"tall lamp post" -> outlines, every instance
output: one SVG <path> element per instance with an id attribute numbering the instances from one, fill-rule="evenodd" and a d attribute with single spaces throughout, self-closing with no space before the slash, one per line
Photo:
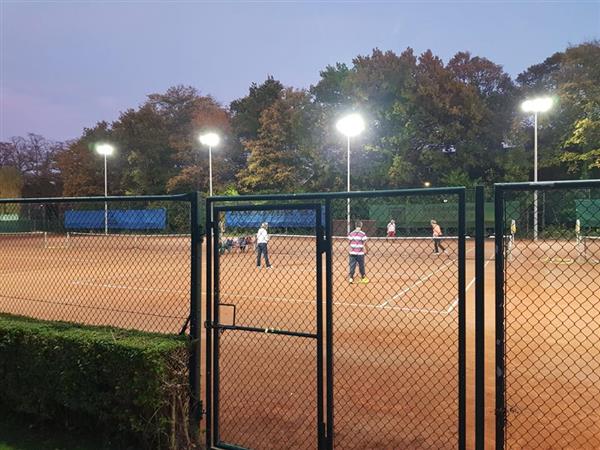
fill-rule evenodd
<path id="1" fill-rule="evenodd" d="M 359 135 L 365 128 L 365 124 L 361 116 L 357 112 L 346 116 L 337 121 L 336 128 L 347 137 L 347 192 L 350 193 L 350 138 Z M 350 233 L 350 196 L 347 199 L 347 233 Z"/>
<path id="2" fill-rule="evenodd" d="M 96 148 L 97 153 L 104 156 L 104 196 L 106 197 L 108 196 L 107 183 L 107 156 L 111 156 L 114 152 L 114 147 L 109 144 L 98 144 Z M 105 201 L 104 226 L 105 234 L 108 234 L 108 213 L 107 202 Z"/>
<path id="3" fill-rule="evenodd" d="M 534 114 L 534 182 L 538 182 L 538 113 L 547 111 L 551 108 L 553 103 L 552 98 L 548 97 L 542 97 L 524 101 L 521 106 L 523 111 Z M 534 216 L 533 220 L 534 232 L 534 240 L 538 241 L 538 193 L 536 189 L 534 192 Z"/>
<path id="4" fill-rule="evenodd" d="M 219 135 L 213 132 L 209 132 L 199 136 L 199 139 L 202 145 L 208 146 L 209 150 L 209 195 L 211 196 L 213 195 L 212 180 L 212 147 L 218 145 L 220 141 Z"/>

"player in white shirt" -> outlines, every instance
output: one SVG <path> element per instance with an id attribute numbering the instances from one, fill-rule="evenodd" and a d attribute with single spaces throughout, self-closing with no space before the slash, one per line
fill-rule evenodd
<path id="1" fill-rule="evenodd" d="M 268 223 L 265 222 L 261 224 L 256 236 L 256 244 L 257 258 L 256 263 L 257 267 L 261 268 L 261 255 L 264 255 L 265 262 L 267 269 L 272 268 L 268 256 L 268 245 L 269 237 L 267 229 L 268 229 Z"/>
<path id="2" fill-rule="evenodd" d="M 387 237 L 395 237 L 396 235 L 396 227 L 394 219 L 391 219 L 387 226 Z"/>

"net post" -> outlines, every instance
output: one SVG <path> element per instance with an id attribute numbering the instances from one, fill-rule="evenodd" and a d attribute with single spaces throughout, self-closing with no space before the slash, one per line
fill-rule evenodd
<path id="1" fill-rule="evenodd" d="M 475 254 L 476 258 L 475 267 L 475 338 L 476 342 L 475 363 L 475 448 L 478 450 L 483 450 L 485 446 L 485 371 L 485 302 L 484 291 L 485 269 L 485 229 L 484 186 L 476 186 L 475 196 L 475 233 L 476 241 Z"/>

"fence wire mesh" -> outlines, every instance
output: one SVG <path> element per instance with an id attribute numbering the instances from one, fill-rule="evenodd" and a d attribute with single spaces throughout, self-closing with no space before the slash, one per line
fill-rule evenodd
<path id="1" fill-rule="evenodd" d="M 304 209 L 278 211 L 257 209 L 250 211 L 229 211 L 215 212 L 215 221 L 224 225 L 215 232 L 215 302 L 216 322 L 221 326 L 215 338 L 215 355 L 217 382 L 215 389 L 215 419 L 218 441 L 248 448 L 316 448 L 318 444 L 317 368 L 319 363 L 320 330 L 317 297 L 318 249 L 316 213 L 309 210 L 308 221 Z M 290 230 L 294 233 L 305 233 L 297 238 L 291 238 Z M 285 220 L 285 224 L 277 224 L 277 218 Z M 269 220 L 269 226 L 262 227 Z"/>
<path id="2" fill-rule="evenodd" d="M 0 203 L 0 312 L 49 320 L 57 320 L 175 334 L 181 330 L 189 315 L 190 281 L 190 201 L 133 201 L 97 200 L 71 202 L 64 199 L 55 201 L 12 203 Z"/>
<path id="3" fill-rule="evenodd" d="M 333 353 L 328 356 L 326 344 L 324 356 L 333 358 L 333 382 L 333 447 L 345 449 L 384 448 L 416 448 L 449 449 L 459 447 L 460 372 L 459 317 L 462 271 L 464 288 L 465 254 L 474 259 L 475 243 L 461 240 L 459 195 L 450 189 L 448 193 L 361 198 L 351 198 L 351 227 L 348 233 L 347 198 L 330 199 L 332 271 L 327 273 L 324 253 L 322 279 L 330 279 L 333 296 Z M 270 212 L 270 216 L 248 212 L 247 218 L 225 207 L 214 217 L 219 229 L 215 244 L 218 266 L 214 268 L 218 290 L 220 323 L 244 327 L 267 328 L 307 333 L 316 333 L 316 276 L 315 247 L 317 238 L 314 227 L 294 222 L 294 211 Z M 221 441 L 249 448 L 276 448 L 282 434 L 290 448 L 316 448 L 315 400 L 315 347 L 301 338 L 226 329 L 214 334 L 220 345 L 214 357 L 219 361 L 214 381 L 219 384 L 216 423 Z M 269 222 L 268 250 L 271 269 L 257 268 L 257 229 L 263 221 Z M 240 407 L 255 402 L 262 403 L 259 428 L 251 410 Z M 365 255 L 360 255 L 363 235 L 353 233 L 359 220 L 366 238 Z M 432 219 L 438 223 L 440 236 L 433 237 Z M 326 205 L 325 197 L 315 196 L 314 201 Z M 277 203 L 264 202 L 275 209 Z M 294 204 L 291 199 L 279 204 Z M 325 392 L 322 398 L 328 408 Z M 488 250 L 493 256 L 493 243 Z M 306 389 L 296 385 L 304 382 Z"/>
<path id="4" fill-rule="evenodd" d="M 458 447 L 459 373 L 459 314 L 459 199 L 456 194 L 440 195 L 417 195 L 351 200 L 351 233 L 360 219 L 367 237 L 364 279 L 358 271 L 351 273 L 353 243 L 346 238 L 345 199 L 333 201 L 334 233 L 343 237 L 333 242 L 333 261 L 334 391 L 334 447 L 343 449 L 386 448 L 412 448 L 449 449 Z M 437 222 L 439 238 L 433 239 L 432 219 Z"/>
<path id="5" fill-rule="evenodd" d="M 560 448 L 600 448 L 600 425 L 597 412 L 600 408 L 600 255 L 598 241 L 600 234 L 600 186 L 586 188 L 565 188 L 535 191 L 533 187 L 525 191 L 504 189 L 500 199 L 504 206 L 503 228 L 514 232 L 514 242 L 504 244 L 504 357 L 498 364 L 501 370 L 504 365 L 504 405 L 498 405 L 504 412 L 504 440 L 499 444 L 508 449 L 518 448 L 537 449 Z"/>

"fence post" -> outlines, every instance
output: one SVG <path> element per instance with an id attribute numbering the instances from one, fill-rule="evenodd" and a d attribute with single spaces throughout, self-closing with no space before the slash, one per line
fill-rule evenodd
<path id="1" fill-rule="evenodd" d="M 504 448 L 505 403 L 504 351 L 504 219 L 504 192 L 500 186 L 496 185 L 494 191 L 495 213 L 495 294 L 496 305 L 495 310 L 496 345 L 495 349 L 496 369 L 496 402 L 495 406 L 496 424 L 496 450 L 503 450 Z"/>
<path id="2" fill-rule="evenodd" d="M 202 404 L 200 384 L 201 362 L 201 335 L 200 331 L 201 321 L 201 277 L 202 237 L 199 221 L 199 216 L 200 196 L 198 192 L 190 193 L 191 215 L 191 268 L 190 291 L 190 343 L 189 366 L 190 404 L 190 426 L 195 442 L 199 442 L 199 430 L 202 414 Z"/>
<path id="3" fill-rule="evenodd" d="M 463 187 L 458 193 L 458 398 L 459 407 L 458 416 L 458 448 L 462 450 L 466 449 L 466 302 L 466 198 L 466 191 Z"/>
<path id="4" fill-rule="evenodd" d="M 333 379 L 334 375 L 333 330 L 333 262 L 332 239 L 333 234 L 332 223 L 332 216 L 331 199 L 325 200 L 325 231 L 326 253 L 326 334 L 326 398 L 327 444 L 326 449 L 332 450 L 334 446 L 334 384 Z"/>
<path id="5" fill-rule="evenodd" d="M 206 449 L 212 448 L 212 319 L 212 290 L 213 276 L 212 272 L 213 252 L 213 229 L 212 216 L 213 204 L 210 197 L 205 201 L 205 222 L 206 244 L 206 316 L 205 331 L 206 335 L 205 348 L 206 353 L 205 362 L 205 407 L 206 415 L 205 419 L 206 433 L 205 437 L 206 441 Z"/>
<path id="6" fill-rule="evenodd" d="M 475 434 L 476 450 L 484 450 L 485 412 L 485 377 L 484 373 L 485 363 L 485 292 L 484 288 L 485 274 L 485 233 L 484 186 L 476 186 L 475 207 L 476 244 L 475 251 L 476 258 L 475 267 L 475 331 L 476 335 L 475 370 Z"/>

